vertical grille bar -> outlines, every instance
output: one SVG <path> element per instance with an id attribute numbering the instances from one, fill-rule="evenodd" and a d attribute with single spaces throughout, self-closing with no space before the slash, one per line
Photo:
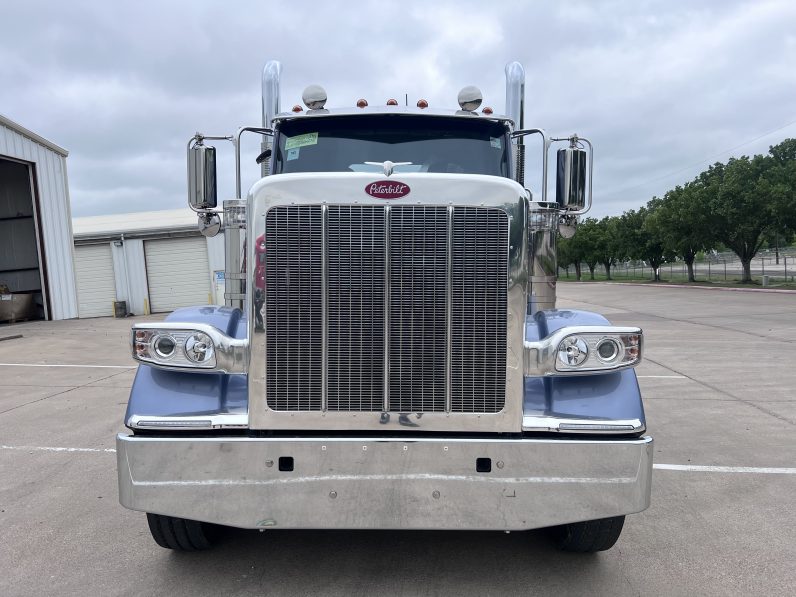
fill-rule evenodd
<path id="1" fill-rule="evenodd" d="M 444 412 L 446 403 L 446 357 L 447 328 L 446 303 L 447 269 L 447 208 L 426 206 L 396 206 L 391 209 L 390 224 L 390 331 L 389 374 L 390 410 L 401 412 Z"/>
<path id="2" fill-rule="evenodd" d="M 384 288 L 384 349 L 383 353 L 384 365 L 384 370 L 383 387 L 384 391 L 383 402 L 383 412 L 389 411 L 390 406 L 390 362 L 389 358 L 390 346 L 390 303 L 391 299 L 390 282 L 391 272 L 390 267 L 391 253 L 390 249 L 391 243 L 390 229 L 391 223 L 391 208 L 388 204 L 384 209 L 385 225 L 385 265 Z"/>
<path id="3" fill-rule="evenodd" d="M 451 411 L 456 412 L 473 412 L 492 413 L 501 411 L 505 405 L 506 377 L 507 285 L 508 222 L 506 213 L 500 209 L 457 207 L 453 213 L 452 225 L 451 288 Z"/>
<path id="4" fill-rule="evenodd" d="M 323 255 L 322 211 L 320 206 L 277 206 L 267 212 L 265 237 L 266 247 L 266 398 L 268 406 L 275 410 L 295 410 L 299 411 L 320 410 L 322 406 L 323 384 L 322 355 L 323 319 L 322 311 L 323 297 L 322 277 Z"/>
<path id="5" fill-rule="evenodd" d="M 327 266 L 328 328 L 326 337 L 328 360 L 328 396 L 327 407 L 329 411 L 382 411 L 384 398 L 385 268 L 385 219 L 384 208 L 380 206 L 347 206 L 331 205 L 327 211 Z"/>
<path id="6" fill-rule="evenodd" d="M 451 361 L 452 357 L 451 350 L 452 345 L 451 340 L 452 289 L 451 278 L 452 274 L 453 234 L 453 228 L 452 223 L 453 219 L 454 207 L 450 205 L 447 209 L 446 220 L 447 229 L 446 240 L 446 283 L 445 287 L 446 293 L 445 299 L 446 303 L 446 341 L 445 364 L 445 412 L 451 412 L 452 402 L 451 371 Z"/>
<path id="7" fill-rule="evenodd" d="M 322 295 L 321 299 L 322 307 L 322 336 L 321 340 L 322 360 L 322 410 L 326 411 L 328 407 L 328 362 L 329 358 L 328 341 L 329 317 L 328 294 L 328 207 L 322 204 L 322 260 L 321 277 Z"/>

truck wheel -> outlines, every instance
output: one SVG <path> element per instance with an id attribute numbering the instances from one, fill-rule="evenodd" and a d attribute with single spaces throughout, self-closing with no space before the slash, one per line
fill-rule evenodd
<path id="1" fill-rule="evenodd" d="M 609 549 L 615 544 L 621 533 L 624 524 L 625 516 L 614 517 L 574 523 L 553 527 L 550 530 L 554 542 L 561 550 L 584 553 L 602 551 Z"/>
<path id="2" fill-rule="evenodd" d="M 196 551 L 209 549 L 212 545 L 211 537 L 209 533 L 209 527 L 206 523 L 163 515 L 147 513 L 147 520 L 152 537 L 158 545 L 164 548 L 180 551 Z"/>

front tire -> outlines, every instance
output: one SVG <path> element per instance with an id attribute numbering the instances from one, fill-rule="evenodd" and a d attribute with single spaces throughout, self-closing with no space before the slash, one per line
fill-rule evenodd
<path id="1" fill-rule="evenodd" d="M 621 533 L 624 524 L 625 516 L 614 517 L 574 523 L 553 527 L 549 530 L 552 538 L 557 547 L 565 551 L 587 553 L 609 550 L 617 541 Z"/>
<path id="2" fill-rule="evenodd" d="M 162 515 L 147 513 L 147 520 L 151 534 L 156 543 L 161 547 L 178 551 L 197 551 L 210 549 L 212 545 L 212 537 L 210 531 L 210 525 L 201 522 Z"/>

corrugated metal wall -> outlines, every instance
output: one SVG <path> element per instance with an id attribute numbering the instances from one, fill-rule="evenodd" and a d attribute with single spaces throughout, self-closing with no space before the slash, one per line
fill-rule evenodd
<path id="1" fill-rule="evenodd" d="M 127 300 L 128 311 L 136 315 L 145 315 L 150 313 L 149 302 L 149 292 L 146 271 L 143 240 L 139 239 L 126 239 L 118 244 L 111 241 L 116 282 L 116 290 L 117 300 Z"/>
<path id="2" fill-rule="evenodd" d="M 0 157 L 9 157 L 33 163 L 40 210 L 38 215 L 44 247 L 48 282 L 50 318 L 55 320 L 74 318 L 78 315 L 74 265 L 71 218 L 66 167 L 66 155 L 56 151 L 31 135 L 19 133 L 10 121 L 0 117 Z"/>

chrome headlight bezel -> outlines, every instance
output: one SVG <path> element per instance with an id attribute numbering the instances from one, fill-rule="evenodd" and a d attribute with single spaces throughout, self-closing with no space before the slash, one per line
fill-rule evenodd
<path id="1" fill-rule="evenodd" d="M 524 373 L 526 377 L 579 375 L 608 373 L 637 366 L 642 361 L 643 331 L 637 327 L 607 326 L 572 326 L 562 328 L 538 341 L 526 341 L 524 345 Z M 610 356 L 601 354 L 600 347 L 608 343 L 613 344 L 614 349 Z M 578 358 L 572 358 L 571 347 L 577 347 Z"/>
<path id="2" fill-rule="evenodd" d="M 212 325 L 197 323 L 161 322 L 154 324 L 133 324 L 131 331 L 131 348 L 133 358 L 139 362 L 153 367 L 175 371 L 189 371 L 211 373 L 246 373 L 248 346 L 247 340 L 232 338 Z M 193 339 L 208 347 L 204 350 L 204 360 L 197 360 L 189 355 L 189 345 Z M 158 342 L 164 339 L 171 340 L 175 344 L 172 352 L 168 354 L 158 348 Z"/>

